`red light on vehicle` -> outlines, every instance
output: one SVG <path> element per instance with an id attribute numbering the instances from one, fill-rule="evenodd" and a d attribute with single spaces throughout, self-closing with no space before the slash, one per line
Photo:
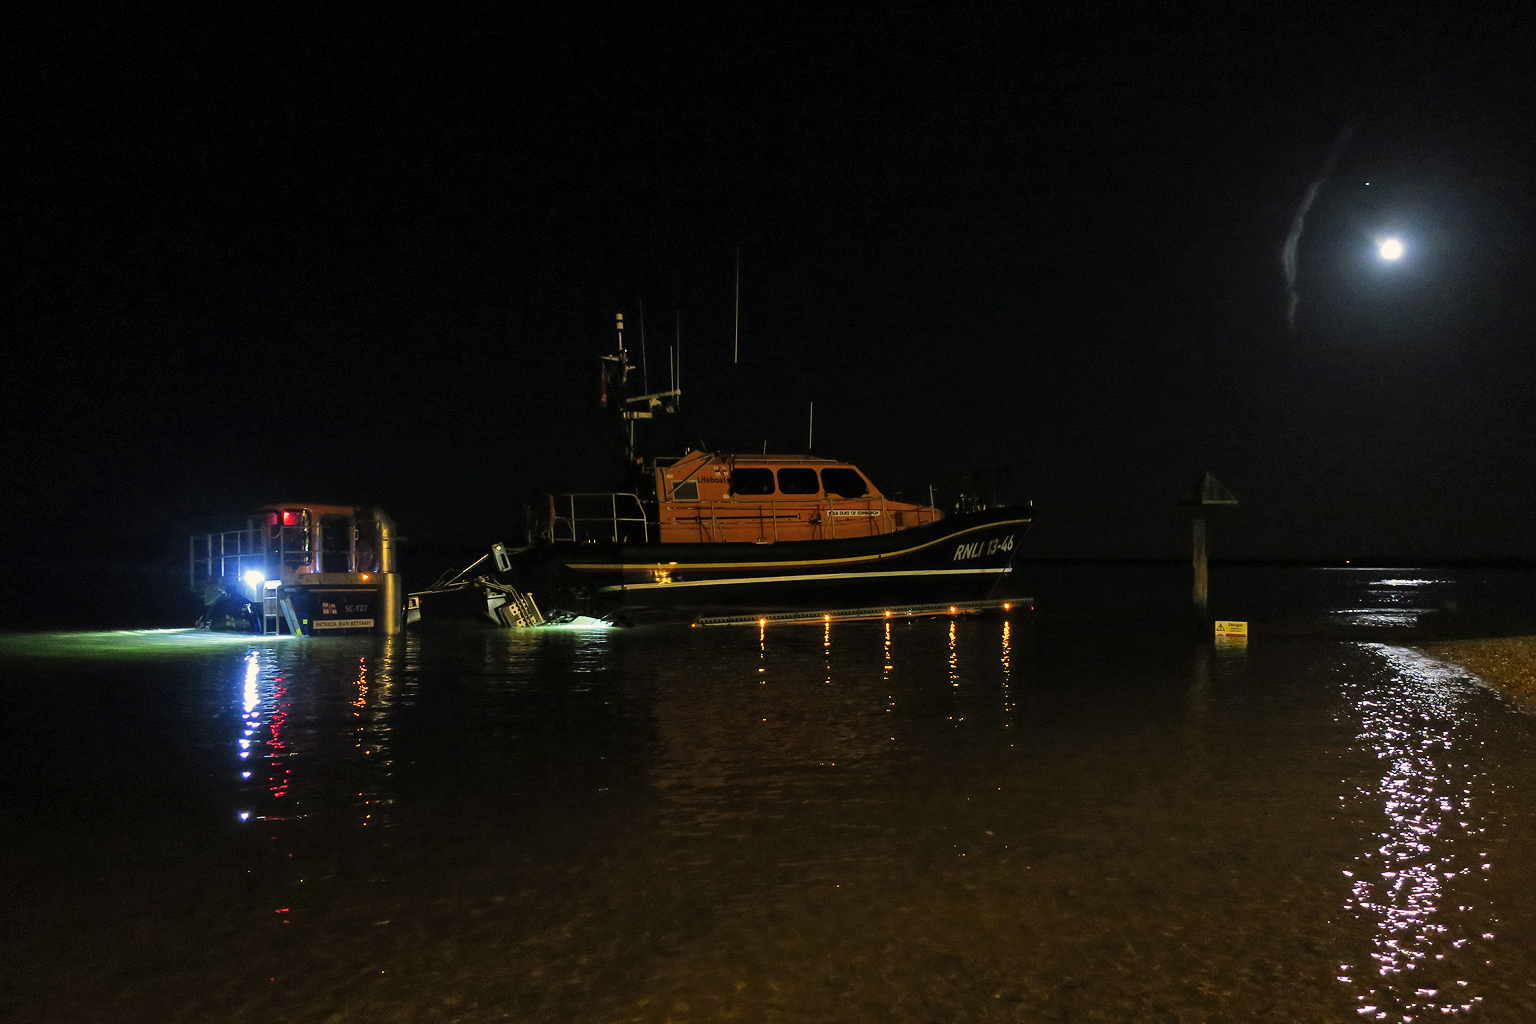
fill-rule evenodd
<path id="1" fill-rule="evenodd" d="M 285 510 L 281 514 L 283 526 L 292 526 L 297 524 L 297 518 L 294 512 Z"/>

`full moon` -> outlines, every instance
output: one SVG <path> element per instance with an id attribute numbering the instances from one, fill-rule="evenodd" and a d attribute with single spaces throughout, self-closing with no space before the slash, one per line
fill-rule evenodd
<path id="1" fill-rule="evenodd" d="M 1393 238 L 1383 240 L 1379 244 L 1379 254 L 1384 260 L 1394 261 L 1400 258 L 1404 252 L 1404 246 L 1400 240 Z"/>

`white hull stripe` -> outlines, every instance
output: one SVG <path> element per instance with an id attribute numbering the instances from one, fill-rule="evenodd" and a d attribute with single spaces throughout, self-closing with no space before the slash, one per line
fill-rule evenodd
<path id="1" fill-rule="evenodd" d="M 722 579 L 617 585 L 600 588 L 600 592 L 611 592 L 650 589 L 716 586 L 769 583 L 928 576 L 946 576 L 980 574 L 1001 574 L 1011 572 L 1011 567 L 996 568 L 969 568 L 957 569 L 805 574 L 799 575 Z"/>

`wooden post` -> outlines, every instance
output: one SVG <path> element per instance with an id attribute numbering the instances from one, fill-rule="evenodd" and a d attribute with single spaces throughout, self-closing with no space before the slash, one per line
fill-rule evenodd
<path id="1" fill-rule="evenodd" d="M 1193 600 L 1197 624 L 1202 630 L 1209 625 L 1208 596 L 1208 567 L 1205 518 L 1203 513 L 1197 512 L 1192 519 L 1192 558 L 1194 575 Z"/>
<path id="2" fill-rule="evenodd" d="M 1193 601 L 1196 620 L 1202 634 L 1212 626 L 1209 611 L 1206 512 L 1207 506 L 1237 506 L 1238 499 L 1208 471 L 1197 480 L 1193 489 L 1180 501 L 1181 505 L 1193 507 L 1192 531 Z"/>

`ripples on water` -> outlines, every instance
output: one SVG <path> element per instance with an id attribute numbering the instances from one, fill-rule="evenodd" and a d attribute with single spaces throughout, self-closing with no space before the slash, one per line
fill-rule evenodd
<path id="1" fill-rule="evenodd" d="M 1428 602 L 1433 595 L 1452 586 L 1453 581 L 1444 579 L 1381 577 L 1377 574 L 1343 570 L 1338 575 L 1352 575 L 1356 578 L 1348 582 L 1362 607 L 1346 607 L 1334 611 L 1331 617 L 1336 621 L 1368 626 L 1414 626 L 1422 615 L 1437 610 L 1437 606 Z"/>
<path id="2" fill-rule="evenodd" d="M 1365 644 L 1383 663 L 1381 670 L 1350 679 L 1344 686 L 1349 708 L 1359 724 L 1357 750 L 1376 759 L 1380 778 L 1366 777 L 1341 797 L 1341 805 L 1364 821 L 1376 820 L 1378 827 L 1353 868 L 1342 872 L 1353 881 L 1346 909 L 1375 927 L 1369 961 L 1340 964 L 1340 981 L 1358 988 L 1359 1013 L 1366 1018 L 1396 1021 L 1459 1015 L 1475 1009 L 1486 997 L 1469 978 L 1484 977 L 1501 951 L 1495 947 L 1498 917 L 1486 891 L 1502 858 L 1491 851 L 1489 816 L 1492 765 L 1485 762 L 1487 739 L 1468 726 L 1469 711 L 1487 699 L 1466 672 L 1407 649 Z"/>
<path id="3" fill-rule="evenodd" d="M 1309 640 L 1214 649 L 1169 635 L 1034 630 L 1027 622 L 939 621 L 674 631 L 412 634 L 386 642 L 207 639 L 184 633 L 18 638 L 3 642 L 6 877 L 21 880 L 4 940 L 0 1014 L 19 1020 L 429 1020 L 1142 1021 L 1532 1019 L 1531 725 L 1464 674 L 1400 647 Z"/>

